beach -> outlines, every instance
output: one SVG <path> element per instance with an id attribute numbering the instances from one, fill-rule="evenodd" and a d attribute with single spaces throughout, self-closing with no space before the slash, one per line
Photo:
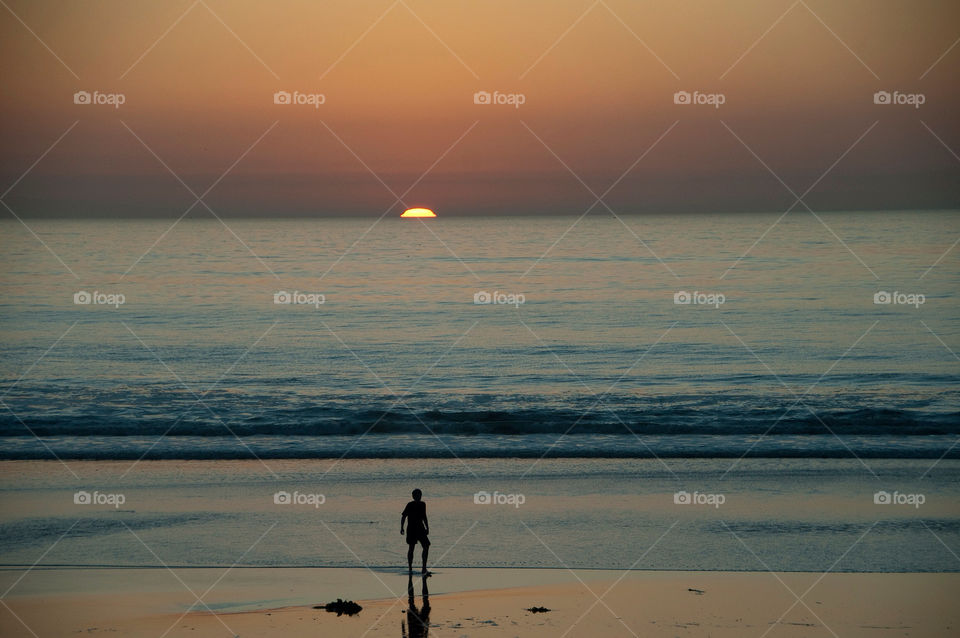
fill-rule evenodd
<path id="1" fill-rule="evenodd" d="M 85 591 L 81 584 L 90 571 L 65 573 L 56 570 L 32 573 L 21 581 L 32 593 L 5 598 L 0 613 L 0 630 L 7 637 L 34 636 L 282 636 L 293 638 L 321 635 L 337 637 L 419 635 L 416 617 L 427 619 L 430 636 L 565 636 L 623 635 L 648 636 L 886 636 L 937 637 L 955 635 L 960 618 L 953 594 L 960 583 L 959 574 L 855 574 L 707 572 L 621 572 L 594 570 L 445 569 L 429 579 L 429 613 L 423 614 L 422 578 L 413 577 L 415 616 L 411 615 L 405 574 L 357 569 L 304 569 L 240 570 L 142 574 L 136 570 L 109 570 L 96 576 L 96 591 Z M 359 600 L 363 611 L 353 616 L 338 616 L 312 606 L 329 602 L 336 592 L 366 591 L 375 584 L 386 594 Z M 295 595 L 316 597 L 312 604 L 278 605 L 268 602 L 299 584 L 312 583 Z M 4 585 L 23 574 L 4 570 L 0 577 Z M 532 614 L 531 607 L 546 607 L 551 611 Z M 45 585 L 58 591 L 41 595 Z M 508 582 L 528 583 L 524 586 L 506 587 Z"/>
<path id="2" fill-rule="evenodd" d="M 398 520 L 413 477 L 423 489 L 431 524 L 429 636 L 562 636 L 617 635 L 670 636 L 949 636 L 960 621 L 953 599 L 960 582 L 959 563 L 949 550 L 957 543 L 958 462 L 954 460 L 870 459 L 876 478 L 853 459 L 743 459 L 724 477 L 731 459 L 543 459 L 473 459 L 420 461 L 409 459 L 273 459 L 266 468 L 258 461 L 141 461 L 73 461 L 68 466 L 80 479 L 64 479 L 66 467 L 55 461 L 0 461 L 0 525 L 5 539 L 0 557 L 0 633 L 5 636 L 119 635 L 130 636 L 394 636 L 407 628 L 408 586 L 412 584 L 415 610 L 423 607 L 423 578 L 408 578 Z M 340 616 L 315 607 L 339 599 L 355 601 L 364 608 L 357 616 Z M 877 487 L 899 494 L 923 494 L 923 503 L 876 503 Z M 75 502 L 78 493 L 90 494 L 90 502 Z"/>
<path id="3" fill-rule="evenodd" d="M 296 459 L 176 461 L 0 461 L 0 567 L 27 568 L 42 557 L 41 566 L 81 568 L 204 567 L 361 567 L 392 569 L 406 566 L 406 543 L 399 533 L 400 515 L 413 487 L 422 488 L 430 521 L 431 565 L 438 567 L 539 568 L 747 571 L 931 572 L 960 570 L 950 551 L 960 540 L 960 462 L 953 459 L 868 459 L 866 467 L 855 459 Z M 352 595 L 377 596 L 382 590 Z"/>

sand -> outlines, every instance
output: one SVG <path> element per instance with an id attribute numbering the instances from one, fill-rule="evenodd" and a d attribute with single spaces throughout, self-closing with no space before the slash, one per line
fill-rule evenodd
<path id="1" fill-rule="evenodd" d="M 429 594 L 429 636 L 712 636 L 716 638 L 750 636 L 950 636 L 960 633 L 960 607 L 952 603 L 960 585 L 960 574 L 916 574 L 709 572 L 634 572 L 535 570 L 550 574 L 524 575 L 528 570 L 447 570 L 428 580 L 429 588 L 444 591 L 443 579 L 453 580 L 470 590 Z M 113 591 L 102 585 L 84 593 L 81 587 L 60 586 L 61 592 L 16 594 L 0 599 L 0 635 L 9 638 L 21 636 L 224 636 L 331 637 L 422 636 L 424 631 L 410 612 L 406 576 L 400 573 L 318 569 L 308 570 L 261 570 L 269 576 L 258 575 L 260 592 L 221 581 L 205 596 L 206 587 L 189 586 L 214 609 L 186 611 L 197 599 L 184 587 L 171 589 L 160 570 L 144 571 L 165 584 L 136 575 L 144 587 L 130 587 L 130 574 L 120 575 L 125 585 Z M 312 605 L 272 606 L 250 600 L 251 593 L 265 601 L 281 596 L 290 579 L 322 579 L 333 570 L 344 597 L 350 597 L 350 582 L 375 580 L 400 596 L 358 601 L 364 609 L 352 618 L 314 609 Z M 52 582 L 72 571 L 74 584 L 83 582 L 83 570 L 64 570 L 39 577 Z M 423 617 L 422 579 L 413 578 L 415 611 Z M 506 588 L 491 586 L 510 582 L 513 573 L 518 581 L 542 580 L 543 584 Z M 550 612 L 532 614 L 527 608 L 544 605 Z M 12 572 L 4 575 L 9 583 L 20 576 Z"/>

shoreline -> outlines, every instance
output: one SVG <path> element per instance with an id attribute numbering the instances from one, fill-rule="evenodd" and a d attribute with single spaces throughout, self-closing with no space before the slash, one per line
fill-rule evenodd
<path id="1" fill-rule="evenodd" d="M 73 478 L 55 461 L 0 463 L 0 498 L 5 535 L 0 562 L 5 567 L 45 566 L 119 568 L 165 564 L 185 568 L 243 565 L 302 568 L 405 565 L 406 545 L 398 534 L 400 512 L 413 486 L 422 489 L 428 500 L 436 562 L 468 568 L 552 568 L 732 571 L 772 569 L 785 572 L 834 570 L 852 573 L 938 572 L 957 567 L 937 537 L 953 548 L 957 537 L 960 465 L 953 459 L 936 464 L 904 460 L 869 463 L 883 479 L 879 481 L 855 459 L 832 461 L 740 461 L 735 468 L 720 461 L 576 461 L 544 460 L 534 465 L 505 459 L 464 463 L 453 459 L 445 461 L 272 461 L 269 468 L 257 461 L 212 461 L 184 463 L 164 461 L 75 463 Z M 923 495 L 923 505 L 877 504 L 878 492 Z M 323 505 L 281 503 L 276 498 L 284 493 L 322 497 Z M 722 506 L 678 501 L 683 494 L 724 495 Z M 491 502 L 496 495 L 524 495 L 522 507 Z M 669 541 L 644 554 L 667 531 Z M 741 538 L 763 561 L 744 550 Z M 76 502 L 87 493 L 92 502 Z M 819 551 L 805 551 L 813 542 Z"/>
<path id="2" fill-rule="evenodd" d="M 0 565 L 0 572 L 21 572 L 27 569 L 33 572 L 52 571 L 88 571 L 177 570 L 223 570 L 228 568 L 232 571 L 243 570 L 366 570 L 378 573 L 395 573 L 399 570 L 406 572 L 406 567 L 402 565 L 259 565 L 116 565 L 52 564 L 32 566 L 25 564 Z M 668 570 L 655 568 L 583 567 L 579 566 L 571 570 L 577 572 L 638 573 L 718 573 L 741 574 L 771 573 L 763 569 L 727 569 L 677 568 Z M 532 566 L 528 565 L 498 566 L 451 565 L 443 568 L 447 570 L 476 570 L 545 571 L 570 572 L 570 568 L 562 566 Z M 829 573 L 840 574 L 918 574 L 960 574 L 960 563 L 956 568 L 924 571 L 912 570 L 896 571 L 832 569 Z M 776 569 L 775 574 L 796 574 L 819 573 L 807 570 Z M 415 568 L 414 575 L 419 575 Z"/>

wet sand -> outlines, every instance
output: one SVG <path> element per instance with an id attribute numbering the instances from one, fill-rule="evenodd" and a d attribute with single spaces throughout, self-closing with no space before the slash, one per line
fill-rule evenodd
<path id="1" fill-rule="evenodd" d="M 428 581 L 428 612 L 424 611 L 423 580 L 418 576 L 409 580 L 402 571 L 373 572 L 363 569 L 173 570 L 72 570 L 3 571 L 4 589 L 24 576 L 0 603 L 0 633 L 6 637 L 33 636 L 280 636 L 287 638 L 326 636 L 424 636 L 424 625 L 432 636 L 734 636 L 950 636 L 960 628 L 960 611 L 953 602 L 960 583 L 960 574 L 697 572 L 643 572 L 483 569 L 442 569 Z M 357 616 L 341 616 L 311 607 L 339 597 L 357 600 L 364 608 Z M 313 595 L 325 597 L 306 604 L 275 604 L 288 598 Z M 367 592 L 376 586 L 389 595 L 364 599 L 353 592 Z M 548 613 L 530 613 L 534 606 L 550 608 Z M 199 595 L 210 608 L 196 604 Z M 525 585 L 506 588 L 508 582 Z"/>

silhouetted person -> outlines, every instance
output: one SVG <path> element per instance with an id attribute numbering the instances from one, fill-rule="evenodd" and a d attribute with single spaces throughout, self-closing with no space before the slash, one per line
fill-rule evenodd
<path id="1" fill-rule="evenodd" d="M 412 495 L 414 500 L 409 502 L 403 510 L 401 520 L 401 534 L 404 534 L 404 524 L 407 523 L 406 540 L 408 544 L 408 568 L 412 573 L 412 564 L 415 546 L 419 542 L 422 547 L 422 574 L 428 574 L 427 561 L 430 542 L 428 538 L 429 528 L 426 512 L 426 505 L 422 500 L 422 493 L 420 489 L 414 489 Z"/>
<path id="2" fill-rule="evenodd" d="M 405 638 L 427 638 L 429 629 L 429 618 L 430 610 L 428 586 L 426 577 L 422 579 L 422 605 L 418 611 L 416 606 L 412 573 L 408 578 L 408 608 L 406 616 L 406 623 L 402 625 L 402 636 Z"/>

